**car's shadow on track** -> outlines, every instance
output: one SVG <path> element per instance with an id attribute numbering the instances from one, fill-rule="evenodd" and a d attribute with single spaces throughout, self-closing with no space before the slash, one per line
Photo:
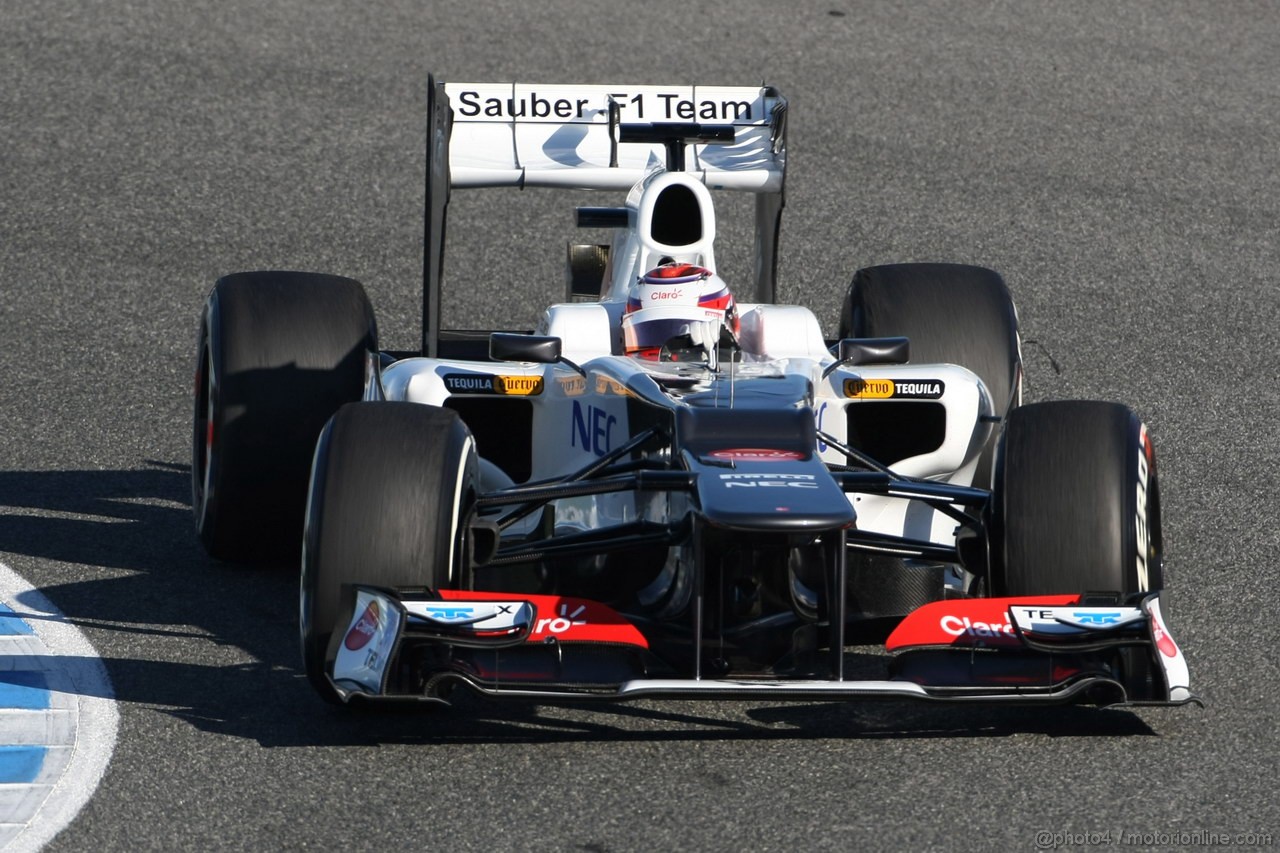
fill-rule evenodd
<path id="1" fill-rule="evenodd" d="M 0 550 L 7 562 L 34 583 L 99 647 L 118 701 L 169 714 L 205 731 L 254 740 L 267 747 L 341 746 L 398 743 L 542 743 L 594 741 L 698 741 L 841 738 L 979 738 L 1034 734 L 1063 737 L 1153 736 L 1155 732 L 1134 712 L 1073 707 L 1046 709 L 941 706 L 907 703 L 657 701 L 536 704 L 490 701 L 459 690 L 451 707 L 409 712 L 334 708 L 321 702 L 301 675 L 297 636 L 297 575 L 292 567 L 255 568 L 215 563 L 200 550 L 191 521 L 189 471 L 185 466 L 151 462 L 131 471 L 0 472 Z"/>
<path id="2" fill-rule="evenodd" d="M 450 708 L 421 713 L 415 719 L 393 720 L 370 713 L 353 715 L 334 710 L 359 728 L 361 736 L 379 737 L 379 742 L 452 743 L 501 742 L 542 743 L 569 742 L 680 742 L 764 740 L 971 738 L 1007 737 L 1024 734 L 1039 734 L 1055 737 L 1155 736 L 1155 732 L 1134 712 L 1088 708 L 1062 708 L 1030 713 L 1025 709 L 946 708 L 899 702 L 849 703 L 834 702 L 771 704 L 707 701 L 517 705 L 467 696 Z"/>

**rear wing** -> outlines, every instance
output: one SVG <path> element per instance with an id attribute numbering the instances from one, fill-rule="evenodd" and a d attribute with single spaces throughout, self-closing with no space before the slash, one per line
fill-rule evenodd
<path id="1" fill-rule="evenodd" d="M 452 113 L 449 163 L 450 183 L 453 188 L 492 187 L 560 187 L 578 189 L 628 190 L 655 165 L 667 162 L 661 143 L 618 145 L 618 125 L 693 123 L 734 127 L 734 141 L 728 144 L 693 144 L 688 170 L 711 188 L 769 192 L 782 189 L 784 162 L 775 120 L 785 101 L 767 87 L 552 86 L 517 84 L 444 84 Z"/>
<path id="2" fill-rule="evenodd" d="M 424 249 L 423 355 L 440 356 L 440 298 L 448 201 L 452 188 L 525 187 L 627 191 L 655 168 L 669 167 L 673 162 L 710 188 L 756 193 L 755 302 L 773 303 L 776 289 L 777 240 L 784 201 L 786 101 L 774 87 L 480 84 L 446 83 L 429 76 Z M 725 142 L 675 141 L 709 127 L 732 140 Z M 648 141 L 627 141 L 644 135 Z"/>

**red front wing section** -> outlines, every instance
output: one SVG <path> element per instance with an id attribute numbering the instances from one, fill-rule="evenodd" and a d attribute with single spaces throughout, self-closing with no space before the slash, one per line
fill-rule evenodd
<path id="1" fill-rule="evenodd" d="M 1037 596 L 1032 600 L 1027 597 L 949 600 L 927 604 L 910 613 L 891 634 L 886 642 L 886 649 L 891 652 L 923 647 L 976 648 L 1019 648 L 1023 646 L 1009 617 L 1010 607 L 1020 606 L 1036 608 L 1074 605 L 1080 602 L 1079 594 Z"/>
<path id="2" fill-rule="evenodd" d="M 509 601 L 515 599 L 529 602 L 535 609 L 535 618 L 525 643 L 545 643 L 549 638 L 561 642 L 580 642 L 622 644 L 648 649 L 648 642 L 638 629 L 610 607 L 587 599 L 550 595 L 539 595 L 447 589 L 438 591 L 440 599 L 452 601 Z"/>

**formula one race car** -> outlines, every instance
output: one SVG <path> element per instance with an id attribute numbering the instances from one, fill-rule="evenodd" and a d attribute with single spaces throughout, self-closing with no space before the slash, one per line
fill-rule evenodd
<path id="1" fill-rule="evenodd" d="M 448 84 L 429 82 L 423 329 L 421 352 L 380 352 L 372 309 L 359 282 L 333 275 L 258 271 L 224 276 L 209 295 L 200 330 L 193 454 L 194 511 L 203 545 L 218 559 L 255 560 L 301 553 L 301 642 L 307 677 L 326 700 L 439 702 L 458 684 L 491 696 L 548 700 L 665 697 L 883 698 L 1046 704 L 1182 703 L 1191 700 L 1187 667 L 1163 620 L 1159 489 L 1152 441 L 1137 416 L 1117 403 L 1069 401 L 1023 405 L 1017 316 L 1002 277 L 984 268 L 950 264 L 881 265 L 855 273 L 832 341 L 807 307 L 775 304 L 777 249 L 785 180 L 787 103 L 775 88 Z M 444 225 L 451 190 L 477 187 L 555 187 L 626 192 L 624 205 L 577 209 L 578 226 L 613 230 L 611 243 L 569 245 L 567 301 L 548 307 L 535 333 L 456 331 L 441 326 Z M 715 189 L 755 193 L 755 280 L 738 295 L 717 275 Z"/>

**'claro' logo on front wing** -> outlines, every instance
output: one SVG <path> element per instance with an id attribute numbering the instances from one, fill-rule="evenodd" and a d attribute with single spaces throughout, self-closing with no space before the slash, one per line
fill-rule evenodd
<path id="1" fill-rule="evenodd" d="M 538 618 L 534 628 L 533 634 L 547 634 L 562 635 L 577 626 L 584 626 L 588 624 L 585 614 L 587 608 L 587 604 L 579 604 L 571 610 L 569 604 L 561 604 L 558 610 L 558 615 Z"/>
<path id="2" fill-rule="evenodd" d="M 1000 623 L 991 623 L 980 621 L 972 621 L 967 617 L 960 617 L 952 615 L 942 616 L 939 625 L 940 629 L 950 635 L 956 637 L 964 636 L 971 637 L 987 637 L 1016 636 L 1013 625 L 1007 621 Z"/>

